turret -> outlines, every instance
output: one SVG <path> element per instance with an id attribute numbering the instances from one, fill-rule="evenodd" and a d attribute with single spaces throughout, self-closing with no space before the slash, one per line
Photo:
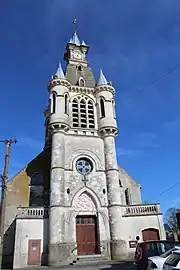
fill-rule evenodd
<path id="1" fill-rule="evenodd" d="M 115 137 L 118 133 L 115 109 L 115 102 L 114 100 L 115 90 L 110 82 L 107 81 L 101 69 L 100 71 L 100 76 L 95 89 L 97 105 L 97 114 L 98 128 L 99 134 L 104 134 L 104 132 L 112 133 Z"/>
<path id="2" fill-rule="evenodd" d="M 56 72 L 52 77 L 49 83 L 48 89 L 50 94 L 49 102 L 51 103 L 49 104 L 50 110 L 50 126 L 57 130 L 58 129 L 60 129 L 66 131 L 69 129 L 69 89 L 71 85 L 67 80 L 65 76 L 60 63 L 59 64 L 59 65 Z"/>

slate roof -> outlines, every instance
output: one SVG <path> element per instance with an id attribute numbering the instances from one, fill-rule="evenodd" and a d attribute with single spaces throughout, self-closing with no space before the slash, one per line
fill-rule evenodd
<path id="1" fill-rule="evenodd" d="M 65 75 L 67 80 L 73 85 L 77 85 L 77 83 L 80 77 L 84 77 L 83 78 L 85 81 L 85 86 L 88 87 L 95 87 L 95 81 L 94 76 L 90 67 L 82 67 L 82 71 L 78 71 L 75 65 L 69 64 L 67 64 Z"/>

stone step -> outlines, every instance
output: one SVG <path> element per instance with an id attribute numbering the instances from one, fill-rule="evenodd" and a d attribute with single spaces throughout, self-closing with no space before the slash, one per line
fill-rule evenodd
<path id="1" fill-rule="evenodd" d="M 82 264 L 96 264 L 104 262 L 109 262 L 109 260 L 105 259 L 103 256 L 98 254 L 99 255 L 82 255 L 77 257 L 77 259 L 72 262 L 73 266 L 75 263 L 76 265 L 79 264 L 77 265 Z"/>

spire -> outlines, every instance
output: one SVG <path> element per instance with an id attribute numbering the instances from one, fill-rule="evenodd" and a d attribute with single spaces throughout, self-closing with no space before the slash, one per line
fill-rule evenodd
<path id="1" fill-rule="evenodd" d="M 72 37 L 71 39 L 70 37 L 69 43 L 73 43 Z"/>
<path id="2" fill-rule="evenodd" d="M 59 61 L 59 65 L 55 75 L 60 79 L 65 79 L 65 77 L 64 73 L 62 69 L 61 63 Z"/>
<path id="3" fill-rule="evenodd" d="M 80 46 L 80 42 L 76 32 L 75 30 L 72 40 L 72 43 L 78 46 Z"/>
<path id="4" fill-rule="evenodd" d="M 107 85 L 108 83 L 101 69 L 100 70 L 100 76 L 98 81 L 97 86 L 103 85 Z"/>
<path id="5" fill-rule="evenodd" d="M 81 45 L 86 46 L 88 45 L 83 41 L 85 40 L 83 40 Z"/>

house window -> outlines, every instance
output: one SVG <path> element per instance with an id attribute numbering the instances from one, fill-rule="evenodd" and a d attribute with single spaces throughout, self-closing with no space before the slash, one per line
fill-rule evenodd
<path id="1" fill-rule="evenodd" d="M 56 111 L 56 94 L 57 93 L 53 92 L 52 99 L 52 113 L 55 113 Z"/>
<path id="2" fill-rule="evenodd" d="M 68 107 L 68 96 L 69 95 L 65 94 L 65 114 L 68 114 L 68 110 L 69 112 Z"/>
<path id="3" fill-rule="evenodd" d="M 105 107 L 104 100 L 102 97 L 100 100 L 100 111 L 102 119 L 104 116 L 105 118 Z"/>
<path id="4" fill-rule="evenodd" d="M 94 113 L 94 105 L 92 101 L 91 100 L 79 99 L 74 99 L 72 102 L 72 113 L 73 127 L 76 128 L 76 127 L 81 128 L 95 128 Z"/>
<path id="5" fill-rule="evenodd" d="M 125 191 L 125 199 L 126 205 L 130 205 L 131 204 L 131 200 L 130 195 L 131 197 L 130 190 L 128 187 Z"/>
<path id="6" fill-rule="evenodd" d="M 29 205 L 32 206 L 44 206 L 44 181 L 43 177 L 40 173 L 36 173 L 31 176 L 30 189 L 30 196 Z"/>

